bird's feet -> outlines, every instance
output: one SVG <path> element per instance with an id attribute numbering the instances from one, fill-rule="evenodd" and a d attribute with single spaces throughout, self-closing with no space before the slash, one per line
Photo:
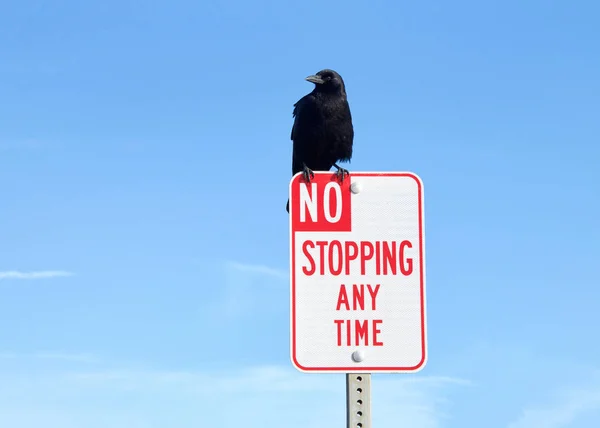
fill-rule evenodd
<path id="1" fill-rule="evenodd" d="M 340 167 L 334 164 L 334 166 L 338 169 L 336 173 L 337 178 L 343 183 L 344 179 L 350 174 L 348 170 Z"/>
<path id="2" fill-rule="evenodd" d="M 314 179 L 314 175 L 315 176 L 313 171 L 305 165 L 304 164 L 303 171 L 303 175 L 305 180 L 306 180 L 309 184 L 311 179 Z"/>

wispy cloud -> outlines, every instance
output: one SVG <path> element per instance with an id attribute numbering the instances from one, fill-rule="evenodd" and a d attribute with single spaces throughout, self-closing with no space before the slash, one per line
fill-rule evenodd
<path id="1" fill-rule="evenodd" d="M 271 316 L 274 311 L 278 311 L 288 307 L 279 303 L 287 301 L 286 297 L 288 276 L 285 271 L 260 264 L 251 264 L 232 261 L 226 261 L 222 264 L 224 276 L 224 284 L 220 287 L 216 301 L 212 302 L 206 313 L 217 314 L 223 319 L 237 319 L 244 316 Z M 273 304 L 269 302 L 278 302 Z"/>
<path id="2" fill-rule="evenodd" d="M 250 401 L 276 403 L 282 409 L 279 414 L 281 418 L 302 403 L 311 409 L 311 416 L 303 422 L 290 423 L 289 427 L 304 426 L 315 427 L 336 425 L 336 414 L 343 414 L 343 397 L 345 393 L 344 377 L 340 375 L 312 375 L 299 372 L 290 367 L 273 365 L 250 367 L 223 372 L 202 372 L 114 370 L 72 373 L 69 380 L 83 385 L 116 392 L 163 393 L 174 391 L 184 397 L 218 397 L 229 406 L 237 408 Z M 453 377 L 416 375 L 383 377 L 374 375 L 373 392 L 377 410 L 373 417 L 373 423 L 378 426 L 410 426 L 414 428 L 441 428 L 450 417 L 452 404 L 451 396 L 454 389 L 472 384 L 467 380 Z M 228 425 L 234 426 L 243 421 L 232 420 Z M 244 424 L 248 426 L 264 426 L 259 424 Z"/>
<path id="3" fill-rule="evenodd" d="M 339 425 L 344 417 L 345 376 L 336 374 L 314 375 L 298 372 L 289 365 L 265 365 L 214 370 L 178 370 L 141 368 L 135 364 L 92 370 L 71 369 L 67 371 L 24 371 L 3 373 L 0 388 L 0 426 L 9 426 L 20 414 L 14 412 L 15 406 L 25 413 L 30 408 L 42 409 L 49 395 L 53 397 L 51 413 L 44 412 L 50 421 L 43 425 L 49 427 L 74 428 L 78 426 L 99 427 L 106 422 L 104 415 L 111 415 L 111 426 L 118 427 L 173 426 L 173 417 L 178 421 L 177 425 L 186 425 L 245 426 L 249 427 L 280 426 L 285 419 L 287 428 L 313 428 Z M 377 410 L 374 414 L 374 425 L 385 427 L 408 426 L 414 428 L 439 428 L 444 421 L 444 408 L 452 404 L 448 398 L 456 388 L 469 383 L 465 380 L 440 376 L 373 376 L 373 397 Z M 164 400 L 170 403 L 165 414 Z M 20 392 L 18 398 L 14 392 L 16 387 Z M 298 411 L 303 407 L 311 411 Z M 75 414 L 77 419 L 67 418 Z M 37 426 L 32 422 L 27 427 Z M 115 402 L 123 404 L 115 407 Z"/>
<path id="4" fill-rule="evenodd" d="M 18 354 L 10 352 L 0 352 L 0 359 L 11 359 L 18 358 Z"/>
<path id="5" fill-rule="evenodd" d="M 373 390 L 373 396 L 378 410 L 373 415 L 373 425 L 390 427 L 407 426 L 422 428 L 441 428 L 449 425 L 448 421 L 452 416 L 454 409 L 454 397 L 458 389 L 473 385 L 471 381 L 466 379 L 446 376 L 424 376 L 420 374 L 414 375 L 391 375 L 386 377 L 385 381 L 380 381 L 378 377 L 374 375 Z M 402 417 L 402 423 L 395 423 Z"/>
<path id="6" fill-rule="evenodd" d="M 71 373 L 68 378 L 92 384 L 118 387 L 126 385 L 127 389 L 138 388 L 144 391 L 152 387 L 170 385 L 175 386 L 181 390 L 194 390 L 200 393 L 205 390 L 205 385 L 211 385 L 210 393 L 218 392 L 223 393 L 250 392 L 267 392 L 334 391 L 339 389 L 332 380 L 324 377 L 319 378 L 299 373 L 295 369 L 279 366 L 258 366 L 234 370 L 208 372 L 194 371 L 137 370 L 133 369 L 107 370 Z"/>
<path id="7" fill-rule="evenodd" d="M 92 354 L 84 353 L 74 353 L 52 352 L 39 352 L 32 354 L 33 358 L 49 360 L 59 360 L 77 362 L 92 363 L 99 362 L 100 358 Z"/>
<path id="8" fill-rule="evenodd" d="M 73 276 L 74 273 L 66 271 L 56 270 L 54 271 L 35 271 L 31 272 L 11 271 L 0 271 L 0 280 L 7 279 L 23 279 L 25 280 L 42 279 Z"/>
<path id="9" fill-rule="evenodd" d="M 92 363 L 101 361 L 101 359 L 93 354 L 85 353 L 52 352 L 42 351 L 44 352 L 23 353 L 11 352 L 0 352 L 0 359 L 18 359 L 22 360 L 26 359 L 49 360 L 55 360 L 77 362 Z"/>
<path id="10" fill-rule="evenodd" d="M 0 74 L 16 74 L 20 75 L 29 74 L 54 74 L 59 73 L 62 69 L 58 63 L 53 60 L 52 63 L 40 61 L 19 61 L 21 62 L 11 61 L 0 65 Z"/>
<path id="11" fill-rule="evenodd" d="M 26 150 L 38 149 L 43 147 L 47 145 L 38 140 L 28 139 L 27 140 L 13 141 L 6 141 L 4 140 L 0 141 L 0 151 Z"/>
<path id="12" fill-rule="evenodd" d="M 277 269 L 263 265 L 257 264 L 248 264 L 231 261 L 227 262 L 227 266 L 235 270 L 242 272 L 251 273 L 270 276 L 276 278 L 285 280 L 289 279 L 289 275 L 287 271 Z"/>
<path id="13" fill-rule="evenodd" d="M 594 385 L 590 385 L 582 388 L 561 388 L 552 401 L 544 405 L 535 405 L 525 408 L 514 422 L 510 423 L 507 428 L 528 428 L 532 427 L 549 428 L 561 428 L 570 426 L 577 419 L 585 413 L 596 410 L 600 410 L 600 382 Z"/>
<path id="14" fill-rule="evenodd" d="M 74 379 L 94 381 L 111 382 L 121 380 L 135 383 L 139 381 L 139 386 L 143 387 L 150 383 L 162 383 L 166 381 L 175 383 L 195 385 L 211 384 L 211 391 L 235 392 L 266 391 L 276 392 L 287 391 L 339 391 L 339 381 L 344 378 L 332 374 L 320 375 L 312 375 L 299 372 L 291 367 L 275 365 L 265 365 L 263 366 L 252 366 L 239 369 L 215 371 L 173 371 L 124 369 L 73 373 L 69 376 Z M 461 378 L 438 376 L 389 376 L 377 379 L 376 384 L 385 386 L 390 385 L 407 388 L 427 388 L 445 385 L 471 385 L 470 381 Z"/>

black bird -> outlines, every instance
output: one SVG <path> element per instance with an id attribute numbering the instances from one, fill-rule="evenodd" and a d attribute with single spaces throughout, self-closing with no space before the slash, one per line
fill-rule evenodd
<path id="1" fill-rule="evenodd" d="M 294 122 L 291 133 L 291 139 L 293 143 L 292 168 L 292 176 L 302 170 L 305 178 L 309 183 L 314 176 L 313 170 L 324 171 L 329 171 L 333 165 L 338 169 L 337 174 L 342 182 L 349 171 L 337 165 L 337 162 L 350 161 L 352 156 L 354 133 L 351 114 L 343 79 L 336 71 L 329 69 L 324 69 L 313 75 L 306 77 L 306 80 L 315 84 L 314 90 L 295 103 L 293 112 Z M 289 198 L 285 209 L 289 212 Z"/>

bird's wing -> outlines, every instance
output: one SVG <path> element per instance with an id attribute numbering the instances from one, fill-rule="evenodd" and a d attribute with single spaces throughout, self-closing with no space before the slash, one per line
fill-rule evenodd
<path id="1" fill-rule="evenodd" d="M 306 112 L 303 116 L 301 113 L 303 109 L 304 111 L 312 109 L 310 107 L 315 105 L 315 97 L 310 93 L 309 93 L 296 102 L 294 105 L 293 113 L 294 121 L 291 132 L 291 140 L 294 140 L 297 136 L 298 130 L 302 125 L 308 118 Z"/>

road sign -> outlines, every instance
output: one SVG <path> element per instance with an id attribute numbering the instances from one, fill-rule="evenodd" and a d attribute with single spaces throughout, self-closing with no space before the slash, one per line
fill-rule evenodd
<path id="1" fill-rule="evenodd" d="M 419 177 L 409 172 L 390 173 L 354 172 L 342 182 L 331 172 L 317 172 L 308 184 L 301 173 L 294 176 L 290 183 L 291 360 L 297 369 L 308 372 L 345 372 L 350 373 L 391 372 L 416 372 L 426 364 L 425 244 L 423 210 L 423 186 Z"/>

